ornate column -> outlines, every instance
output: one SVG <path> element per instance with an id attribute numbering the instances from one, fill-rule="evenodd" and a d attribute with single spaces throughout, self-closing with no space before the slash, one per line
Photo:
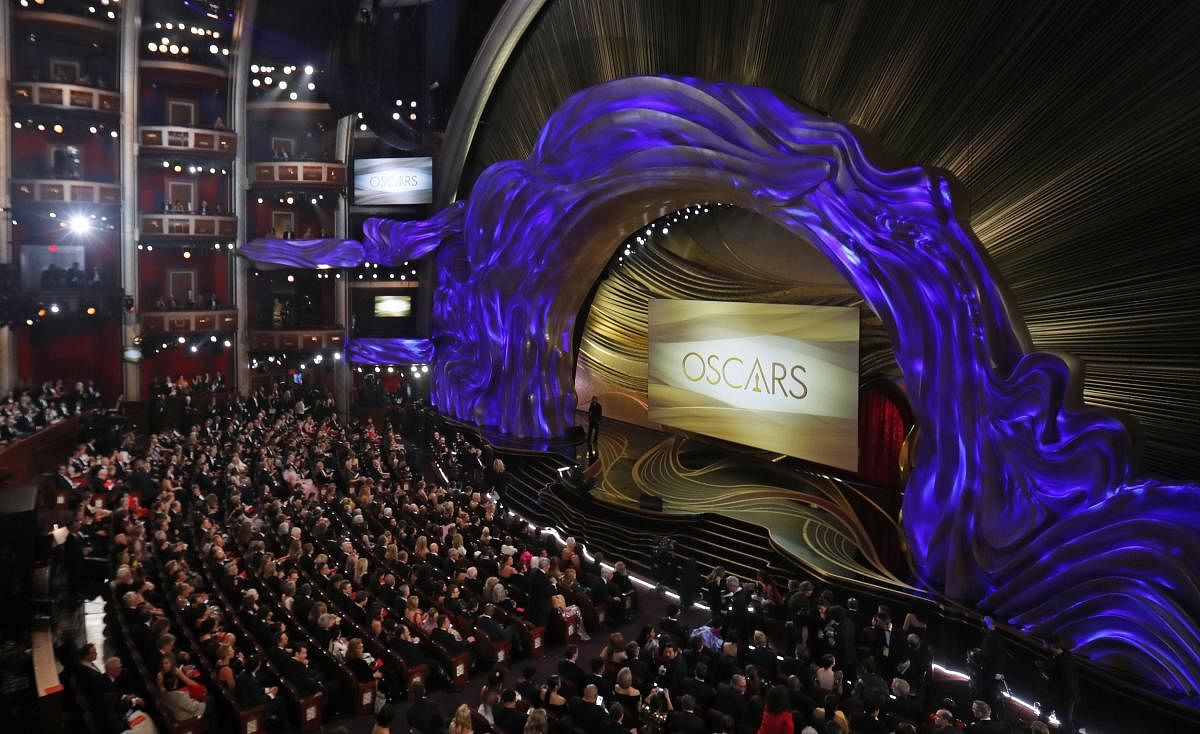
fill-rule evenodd
<path id="1" fill-rule="evenodd" d="M 343 327 L 343 358 L 335 365 L 335 400 L 340 415 L 344 418 L 349 414 L 351 390 L 353 375 L 348 355 L 350 332 L 350 294 L 348 273 L 340 272 L 341 277 L 334 280 L 335 321 Z M 335 158 L 339 161 L 348 164 L 351 152 L 354 116 L 344 116 L 337 121 Z M 334 221 L 334 237 L 340 239 L 347 239 L 349 210 L 347 198 L 347 190 L 344 186 L 338 193 Z"/>
<path id="2" fill-rule="evenodd" d="M 137 246 L 140 233 L 138 210 L 138 121 L 141 0 L 126 0 L 121 6 L 121 29 L 119 62 L 121 103 L 120 142 L 120 168 L 122 196 L 120 251 L 121 284 L 125 295 L 138 302 L 139 264 Z M 122 312 L 122 380 L 125 400 L 141 400 L 141 376 L 140 359 L 132 361 L 125 358 L 126 351 L 134 346 L 139 333 L 139 313 Z"/>
<path id="3" fill-rule="evenodd" d="M 234 361 L 237 388 L 244 395 L 250 392 L 250 370 L 249 365 L 250 337 L 247 326 L 248 288 L 249 263 L 239 253 L 246 240 L 247 230 L 246 218 L 247 194 L 249 188 L 247 155 L 248 133 L 246 100 L 253 40 L 253 30 L 258 0 L 243 0 L 241 11 L 236 18 L 233 34 L 235 65 L 230 97 L 232 102 L 231 122 L 239 137 L 233 170 L 234 175 L 233 210 L 237 219 L 237 246 L 239 254 L 235 259 L 234 276 L 234 299 L 238 314 Z"/>
<path id="4" fill-rule="evenodd" d="M 11 229 L 12 216 L 10 191 L 12 142 L 10 111 L 8 95 L 10 75 L 11 23 L 11 4 L 3 1 L 0 5 L 0 217 L 0 268 L 18 261 L 12 252 Z M 0 391 L 7 392 L 17 381 L 16 337 L 13 325 L 0 327 Z"/>

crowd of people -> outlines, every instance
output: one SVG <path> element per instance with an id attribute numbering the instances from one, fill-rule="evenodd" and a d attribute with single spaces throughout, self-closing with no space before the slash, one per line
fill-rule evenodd
<path id="1" fill-rule="evenodd" d="M 5 444 L 25 437 L 69 417 L 78 415 L 97 406 L 101 398 L 93 381 L 77 382 L 71 387 L 67 387 L 62 380 L 45 382 L 40 385 L 14 388 L 0 401 L 0 444 Z"/>
<path id="2" fill-rule="evenodd" d="M 93 718 L 110 731 L 125 731 L 146 710 L 177 722 L 199 720 L 224 731 L 229 713 L 260 708 L 266 728 L 294 732 L 315 697 L 326 718 L 374 712 L 379 733 L 388 730 L 401 707 L 409 727 L 423 734 L 494 732 L 498 734 L 753 733 L 1007 732 L 996 690 L 979 689 L 977 701 L 936 700 L 926 622 L 882 605 L 866 610 L 804 580 L 778 587 L 768 576 L 747 580 L 717 568 L 680 599 L 685 607 L 702 598 L 711 615 L 668 604 L 660 619 L 639 616 L 634 583 L 622 562 L 610 563 L 571 537 L 561 543 L 510 512 L 493 490 L 495 464 L 488 445 L 436 430 L 410 431 L 403 415 L 385 425 L 340 421 L 329 395 L 284 384 L 235 399 L 188 425 L 136 439 L 129 435 L 111 457 L 84 447 L 62 471 L 82 488 L 68 543 L 108 562 L 112 606 L 126 651 L 99 664 L 95 648 L 83 647 L 72 678 L 91 704 Z M 472 672 L 487 673 L 477 704 L 447 708 L 430 696 L 430 690 L 460 691 Z M 563 651 L 548 675 L 532 662 L 550 644 Z M 589 631 L 605 644 L 596 656 L 580 659 Z M 364 689 L 373 693 L 371 710 L 363 711 Z"/>

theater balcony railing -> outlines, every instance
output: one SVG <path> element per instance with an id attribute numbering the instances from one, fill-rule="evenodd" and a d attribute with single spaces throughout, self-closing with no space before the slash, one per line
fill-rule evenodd
<path id="1" fill-rule="evenodd" d="M 252 349 L 259 352 L 281 352 L 318 351 L 326 349 L 341 349 L 344 345 L 344 336 L 342 327 L 331 326 L 320 328 L 294 329 L 254 329 L 251 334 Z"/>
<path id="2" fill-rule="evenodd" d="M 28 105 L 96 112 L 116 115 L 120 113 L 121 103 L 121 95 L 115 91 L 81 85 L 52 82 L 17 81 L 11 84 L 11 101 L 13 105 Z"/>
<path id="3" fill-rule="evenodd" d="M 228 215 L 208 215 L 166 212 L 168 213 L 142 213 L 140 217 L 141 235 L 148 238 L 190 238 L 237 237 L 237 217 Z"/>
<path id="4" fill-rule="evenodd" d="M 200 310 L 142 311 L 141 318 L 142 334 L 151 334 L 235 331 L 237 326 L 238 313 L 235 307 L 217 310 Z"/>
<path id="5" fill-rule="evenodd" d="M 284 185 L 310 187 L 340 187 L 346 184 L 346 164 L 335 162 L 301 161 L 269 161 L 252 163 L 252 185 L 259 186 Z"/>
<path id="6" fill-rule="evenodd" d="M 41 203 L 73 203 L 111 205 L 117 206 L 121 205 L 121 189 L 119 184 L 103 182 L 72 179 L 13 179 L 11 193 L 13 202 L 17 204 L 26 202 Z"/>
<path id="7" fill-rule="evenodd" d="M 142 152 L 158 154 L 165 152 L 175 152 L 233 157 L 237 151 L 238 135 L 230 131 L 178 126 L 141 126 L 139 130 L 139 141 Z"/>

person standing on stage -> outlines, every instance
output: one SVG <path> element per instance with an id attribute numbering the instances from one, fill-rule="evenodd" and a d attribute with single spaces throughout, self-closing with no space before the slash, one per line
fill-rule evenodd
<path id="1" fill-rule="evenodd" d="M 602 408 L 597 398 L 593 396 L 590 401 L 588 412 L 588 432 L 587 437 L 589 449 L 594 450 L 597 448 L 599 429 L 602 418 Z"/>

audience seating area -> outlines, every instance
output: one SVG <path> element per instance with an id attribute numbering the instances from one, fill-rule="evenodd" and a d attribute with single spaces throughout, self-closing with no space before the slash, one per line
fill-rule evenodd
<path id="1" fill-rule="evenodd" d="M 684 593 L 689 610 L 631 577 L 620 562 L 609 564 L 578 541 L 536 528 L 499 501 L 494 485 L 502 471 L 479 438 L 440 434 L 414 410 L 393 411 L 385 421 L 341 422 L 326 394 L 283 386 L 211 405 L 205 414 L 181 413 L 156 434 L 126 438 L 111 456 L 85 445 L 66 468 L 78 507 L 66 546 L 103 563 L 105 579 L 75 579 L 74 589 L 103 584 L 106 606 L 103 657 L 92 645 L 68 653 L 63 676 L 85 728 L 111 733 L 155 726 L 167 732 L 365 730 L 373 717 L 381 728 L 425 734 L 484 732 L 503 734 L 662 732 L 871 732 L 951 731 L 975 717 L 972 731 L 1044 731 L 1042 722 L 1022 722 L 1000 706 L 999 690 L 979 689 L 970 701 L 940 701 L 922 619 L 884 608 L 863 610 L 808 582 L 747 581 L 717 570 Z M 990 721 L 988 700 L 1007 721 Z M 87 564 L 74 564 L 67 573 L 90 574 Z M 676 564 L 667 545 L 655 557 Z"/>

